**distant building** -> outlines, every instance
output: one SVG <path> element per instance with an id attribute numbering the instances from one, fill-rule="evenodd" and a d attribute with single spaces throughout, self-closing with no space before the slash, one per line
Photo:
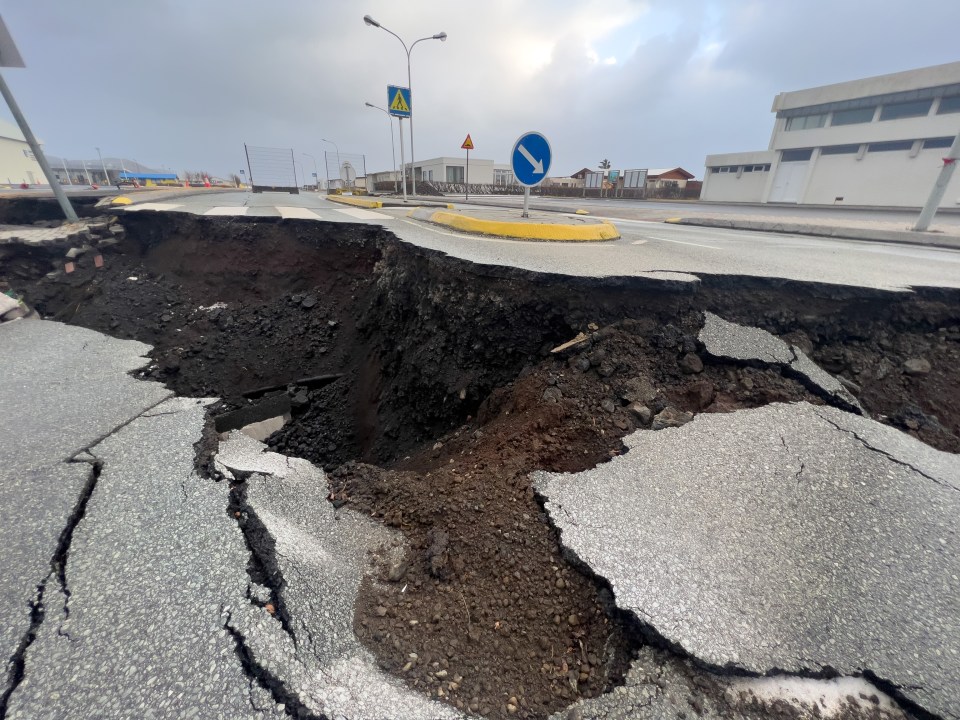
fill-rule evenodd
<path id="1" fill-rule="evenodd" d="M 441 183 L 462 184 L 466 183 L 466 157 L 440 157 L 414 162 L 416 180 Z M 510 164 L 499 164 L 491 160 L 471 157 L 469 165 L 469 181 L 471 185 L 511 185 L 516 183 Z M 409 172 L 409 162 L 407 166 Z"/>
<path id="2" fill-rule="evenodd" d="M 646 189 L 651 190 L 666 188 L 673 188 L 682 189 L 686 187 L 689 181 L 694 179 L 695 175 L 687 171 L 680 167 L 674 168 L 648 169 L 646 177 Z"/>
<path id="3" fill-rule="evenodd" d="M 960 128 L 960 61 L 937 66 L 778 94 L 771 107 L 776 116 L 768 150 L 707 156 L 702 199 L 710 201 L 911 207 L 918 207 L 924 204 L 943 164 L 942 159 Z M 953 175 L 944 203 L 960 204 L 960 175 Z"/>
<path id="4" fill-rule="evenodd" d="M 22 183 L 32 184 L 47 184 L 40 167 L 22 133 L 16 124 L 0 118 L 0 183 L 5 183 L 11 185 L 18 185 Z"/>

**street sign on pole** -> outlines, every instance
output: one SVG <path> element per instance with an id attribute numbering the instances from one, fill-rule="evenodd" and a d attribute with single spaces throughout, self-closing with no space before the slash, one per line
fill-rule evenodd
<path id="1" fill-rule="evenodd" d="M 470 150 L 474 149 L 474 144 L 471 138 L 469 133 L 461 146 L 461 149 Z"/>
<path id="2" fill-rule="evenodd" d="M 469 199 L 469 153 L 471 149 L 474 149 L 474 144 L 469 132 L 460 148 L 466 150 L 465 191 L 465 200 Z"/>
<path id="3" fill-rule="evenodd" d="M 540 132 L 530 131 L 520 136 L 514 146 L 511 155 L 511 167 L 517 182 L 524 187 L 524 202 L 522 214 L 523 218 L 529 218 L 529 206 L 530 188 L 538 185 L 546 178 L 552 159 L 552 152 L 548 141 Z"/>
<path id="4" fill-rule="evenodd" d="M 412 102 L 409 88 L 388 85 L 388 105 L 389 113 L 394 116 L 403 118 L 407 118 L 411 117 L 412 111 Z"/>

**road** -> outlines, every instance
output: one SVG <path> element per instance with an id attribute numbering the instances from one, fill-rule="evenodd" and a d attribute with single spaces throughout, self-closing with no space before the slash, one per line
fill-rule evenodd
<path id="1" fill-rule="evenodd" d="M 302 218 L 338 222 L 368 222 L 382 224 L 403 240 L 478 263 L 517 267 L 530 270 L 578 276 L 645 276 L 691 280 L 691 275 L 746 275 L 896 290 L 925 286 L 960 287 L 960 252 L 947 249 L 781 234 L 669 225 L 661 222 L 614 218 L 623 237 L 617 241 L 585 244 L 540 243 L 468 235 L 410 219 L 406 209 L 388 208 L 374 211 L 340 205 L 313 194 L 292 195 L 271 193 L 225 192 L 212 196 L 201 194 L 138 205 L 142 208 L 222 216 Z M 506 209 L 504 219 L 511 219 Z"/>

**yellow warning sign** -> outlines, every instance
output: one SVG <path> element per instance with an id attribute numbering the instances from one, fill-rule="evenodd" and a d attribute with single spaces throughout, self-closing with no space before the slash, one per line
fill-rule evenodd
<path id="1" fill-rule="evenodd" d="M 470 136 L 469 133 L 461 146 L 462 149 L 470 150 L 474 149 L 474 144 Z"/>
<path id="2" fill-rule="evenodd" d="M 397 112 L 409 113 L 410 111 L 409 105 L 404 97 L 403 92 L 398 88 L 393 100 L 390 105 L 390 110 Z"/>

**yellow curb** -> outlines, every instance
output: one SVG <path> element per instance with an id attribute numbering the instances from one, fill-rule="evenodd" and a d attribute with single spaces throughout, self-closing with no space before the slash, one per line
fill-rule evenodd
<path id="1" fill-rule="evenodd" d="M 574 214 L 581 215 L 586 215 L 591 214 L 587 211 L 583 209 L 577 209 Z"/>
<path id="2" fill-rule="evenodd" d="M 110 204 L 117 205 L 129 205 L 133 202 L 130 198 L 123 196 L 119 196 L 114 198 L 110 201 Z"/>
<path id="3" fill-rule="evenodd" d="M 662 222 L 676 224 L 681 222 L 683 218 L 668 218 Z"/>
<path id="4" fill-rule="evenodd" d="M 343 196 L 327 196 L 327 200 L 340 203 L 366 208 L 382 208 L 383 206 L 382 201 L 369 200 L 355 197 Z"/>
<path id="5" fill-rule="evenodd" d="M 572 241 L 584 242 L 609 240 L 619 238 L 620 234 L 614 225 L 608 222 L 588 225 L 572 225 L 537 223 L 527 223 L 485 220 L 440 211 L 434 213 L 429 217 L 429 221 L 466 232 L 533 240 Z"/>

